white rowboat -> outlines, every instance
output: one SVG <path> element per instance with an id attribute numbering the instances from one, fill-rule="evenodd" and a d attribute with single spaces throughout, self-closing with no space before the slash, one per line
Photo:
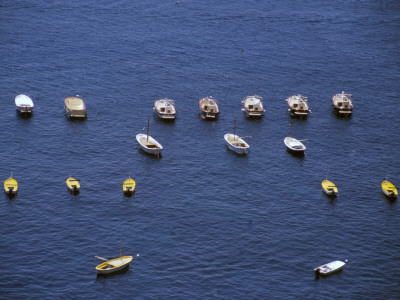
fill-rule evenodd
<path id="1" fill-rule="evenodd" d="M 305 149 L 306 151 L 306 146 L 298 140 L 292 137 L 286 137 L 284 140 L 284 142 L 288 150 L 294 153 L 300 153 L 298 154 L 304 153 Z"/>
<path id="2" fill-rule="evenodd" d="M 341 261 L 337 260 L 320 266 L 314 269 L 315 274 L 317 275 L 321 275 L 326 276 L 339 271 L 345 266 L 348 261 L 349 260 Z"/>
<path id="3" fill-rule="evenodd" d="M 149 154 L 156 155 L 160 155 L 163 148 L 162 146 L 157 140 L 150 136 L 145 134 L 138 134 L 137 133 L 136 138 L 142 150 Z"/>
<path id="4" fill-rule="evenodd" d="M 106 261 L 96 266 L 97 273 L 101 275 L 104 275 L 114 273 L 126 269 L 124 268 L 128 268 L 130 263 L 133 259 L 133 257 L 131 256 L 122 256 L 114 259 L 108 260 L 104 258 L 98 256 L 94 256 L 97 258 Z M 139 258 L 139 254 L 138 253 L 135 259 Z"/>
<path id="5" fill-rule="evenodd" d="M 247 154 L 249 150 L 249 146 L 248 143 L 245 142 L 244 139 L 235 134 L 229 133 L 228 133 L 224 135 L 224 138 L 229 148 L 230 149 L 238 154 Z"/>

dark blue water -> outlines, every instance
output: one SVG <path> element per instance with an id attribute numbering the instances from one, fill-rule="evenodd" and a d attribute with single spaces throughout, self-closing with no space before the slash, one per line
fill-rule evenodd
<path id="1" fill-rule="evenodd" d="M 3 181 L 12 173 L 19 183 L 19 194 L 11 200 L 3 193 L 0 200 L 0 298 L 7 299 L 333 299 L 398 299 L 400 268 L 400 207 L 397 201 L 388 201 L 381 192 L 380 184 L 386 178 L 400 188 L 399 124 L 400 70 L 400 4 L 397 0 L 381 1 L 228 1 L 117 1 L 51 2 L 2 0 L 0 4 L 0 85 L 1 97 L 0 124 L 3 131 L 0 172 Z M 132 263 L 128 272 L 105 278 L 96 276 L 94 255 L 111 258 L 119 255 L 120 241 L 124 255 L 141 254 L 141 259 Z M 140 152 L 134 135 L 145 131 L 150 116 L 150 132 L 164 147 L 161 160 Z M 308 97 L 312 114 L 305 120 L 290 120 L 285 99 L 298 92 Z M 250 154 L 240 158 L 225 147 L 223 134 L 232 132 L 235 116 L 239 135 L 249 136 Z M 78 94 L 85 100 L 89 117 L 84 121 L 68 121 L 63 110 L 63 98 Z M 252 94 L 262 95 L 267 113 L 261 120 L 248 120 L 241 114 L 241 99 Z M 339 119 L 332 112 L 331 97 L 342 90 L 353 94 L 354 114 L 350 119 Z M 179 114 L 175 122 L 165 123 L 153 116 L 153 101 L 164 96 L 175 100 Z M 218 122 L 206 122 L 199 117 L 198 98 L 211 95 L 219 101 L 221 112 Z M 349 259 L 348 265 L 338 274 L 316 280 L 312 268 L 335 259 Z M 283 140 L 289 134 L 291 121 L 295 138 L 306 139 L 306 155 L 302 158 L 294 157 L 286 151 Z M 30 95 L 36 104 L 32 118 L 22 118 L 15 112 L 14 97 L 22 92 Z M 338 185 L 340 195 L 333 201 L 322 194 L 321 181 L 327 177 Z M 135 196 L 125 198 L 120 185 L 130 174 L 137 184 Z M 81 193 L 74 197 L 66 190 L 65 179 L 70 176 L 81 179 Z"/>

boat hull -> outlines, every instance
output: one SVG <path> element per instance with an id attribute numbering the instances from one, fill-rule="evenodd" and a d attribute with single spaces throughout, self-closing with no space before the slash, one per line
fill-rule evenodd
<path id="1" fill-rule="evenodd" d="M 198 104 L 200 108 L 201 113 L 201 117 L 204 119 L 214 120 L 217 119 L 219 112 L 219 107 L 217 101 L 215 100 L 211 97 L 205 97 L 200 99 Z"/>
<path id="2" fill-rule="evenodd" d="M 243 107 L 242 111 L 247 117 L 260 118 L 264 115 L 264 111 L 262 112 L 251 111 L 244 108 Z"/>
<path id="3" fill-rule="evenodd" d="M 248 153 L 249 149 L 249 145 L 241 138 L 236 135 L 228 133 L 224 135 L 224 138 L 229 149 L 236 153 L 240 155 L 244 155 Z"/>
<path id="4" fill-rule="evenodd" d="M 80 184 L 79 180 L 75 179 L 71 177 L 69 177 L 66 181 L 67 188 L 68 188 L 70 192 L 75 193 L 79 193 L 80 189 Z"/>
<path id="5" fill-rule="evenodd" d="M 156 115 L 160 118 L 166 120 L 174 120 L 175 118 L 175 114 L 171 114 L 161 113 L 156 110 L 155 111 Z"/>
<path id="6" fill-rule="evenodd" d="M 322 185 L 323 190 L 326 195 L 334 197 L 335 196 L 338 194 L 338 190 L 336 186 L 332 182 L 328 180 L 324 180 L 321 185 Z"/>
<path id="7" fill-rule="evenodd" d="M 387 181 L 383 181 L 381 185 L 382 189 L 382 191 L 385 195 L 387 197 L 390 199 L 397 199 L 398 196 L 398 192 L 395 186 L 391 183 Z"/>
<path id="8" fill-rule="evenodd" d="M 294 154 L 303 155 L 307 147 L 298 140 L 292 137 L 286 137 L 284 140 L 284 142 L 288 151 Z"/>
<path id="9" fill-rule="evenodd" d="M 173 100 L 169 99 L 159 99 L 154 102 L 154 110 L 156 114 L 159 118 L 167 120 L 171 120 L 175 119 L 176 111 L 175 104 Z"/>
<path id="10" fill-rule="evenodd" d="M 115 273 L 123 270 L 129 267 L 130 262 L 133 260 L 133 256 L 123 256 L 118 258 L 106 261 L 96 267 L 97 273 L 101 275 L 105 275 Z"/>
<path id="11" fill-rule="evenodd" d="M 244 112 L 247 117 L 260 118 L 262 117 L 265 111 L 264 108 L 263 104 L 262 97 L 261 97 L 257 95 L 252 95 L 254 96 L 247 96 L 242 102 L 243 105 L 242 112 Z"/>
<path id="12" fill-rule="evenodd" d="M 353 105 L 352 104 L 351 95 L 344 92 L 342 92 L 342 93 L 334 95 L 332 99 L 332 104 L 337 115 L 342 116 L 351 116 L 352 114 Z"/>
<path id="13" fill-rule="evenodd" d="M 127 178 L 123 183 L 123 192 L 127 195 L 133 194 L 134 193 L 136 184 L 134 180 L 130 178 Z"/>
<path id="14" fill-rule="evenodd" d="M 71 118 L 86 118 L 87 116 L 86 107 L 84 102 L 81 98 L 77 97 L 68 97 L 64 99 L 65 108 L 67 115 Z"/>
<path id="15" fill-rule="evenodd" d="M 158 156 L 161 155 L 162 150 L 163 148 L 160 143 L 159 143 L 152 137 L 145 134 L 138 134 L 136 137 L 141 149 L 145 152 L 149 154 Z"/>
<path id="16" fill-rule="evenodd" d="M 34 106 L 32 99 L 29 96 L 22 94 L 15 96 L 15 102 L 17 109 L 17 111 L 23 114 L 31 114 L 33 110 Z"/>
<path id="17" fill-rule="evenodd" d="M 327 276 L 334 273 L 339 271 L 345 266 L 348 261 L 346 260 L 345 262 L 337 260 L 320 266 L 314 269 L 314 271 L 316 275 Z"/>
<path id="18" fill-rule="evenodd" d="M 17 181 L 13 178 L 9 178 L 5 180 L 4 185 L 4 189 L 6 193 L 6 194 L 11 195 L 16 195 L 18 189 L 18 185 Z"/>
<path id="19" fill-rule="evenodd" d="M 309 112 L 309 108 L 307 102 L 307 98 L 304 96 L 300 95 L 296 95 L 290 97 L 286 99 L 286 101 L 289 107 L 289 112 L 290 112 L 292 116 L 299 117 L 307 117 Z"/>

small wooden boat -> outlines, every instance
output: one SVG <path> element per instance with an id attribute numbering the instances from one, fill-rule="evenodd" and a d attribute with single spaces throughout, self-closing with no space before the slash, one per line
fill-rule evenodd
<path id="1" fill-rule="evenodd" d="M 299 95 L 290 96 L 290 97 L 286 99 L 286 101 L 289 107 L 289 112 L 294 116 L 303 117 L 307 117 L 309 111 L 310 112 L 307 101 L 307 97 L 304 96 L 299 94 Z"/>
<path id="2" fill-rule="evenodd" d="M 132 256 L 123 256 L 109 260 L 98 256 L 94 256 L 99 259 L 104 260 L 104 262 L 96 266 L 97 273 L 101 275 L 109 274 L 124 270 L 126 268 L 128 268 L 131 261 L 134 260 Z M 138 253 L 135 259 L 139 259 L 139 255 Z"/>
<path id="3" fill-rule="evenodd" d="M 249 149 L 249 147 L 248 143 L 245 142 L 244 139 L 235 134 L 229 133 L 228 133 L 224 135 L 224 138 L 229 148 L 230 149 L 238 154 L 247 154 Z"/>
<path id="4" fill-rule="evenodd" d="M 75 179 L 71 177 L 69 177 L 66 181 L 67 188 L 73 193 L 78 193 L 80 189 L 80 184 L 79 180 Z"/>
<path id="5" fill-rule="evenodd" d="M 298 140 L 293 137 L 292 136 L 292 126 L 290 123 L 291 131 L 291 136 L 284 139 L 284 143 L 286 146 L 288 151 L 293 153 L 294 154 L 299 154 L 301 155 L 305 153 L 306 147 L 301 141 L 302 140 Z"/>
<path id="6" fill-rule="evenodd" d="M 333 182 L 330 181 L 326 179 L 322 181 L 322 187 L 324 192 L 329 196 L 336 196 L 338 193 L 338 189 Z"/>
<path id="7" fill-rule="evenodd" d="M 342 261 L 337 260 L 320 266 L 314 269 L 314 271 L 317 276 L 319 275 L 326 276 L 333 273 L 340 271 L 348 262 L 347 258 L 344 262 Z"/>
<path id="8" fill-rule="evenodd" d="M 129 178 L 124 181 L 122 186 L 123 188 L 124 194 L 128 195 L 132 194 L 135 190 L 135 188 L 136 184 L 134 180 L 129 177 Z"/>
<path id="9" fill-rule="evenodd" d="M 149 154 L 150 154 L 158 156 L 160 155 L 163 148 L 161 144 L 155 139 L 149 135 L 149 117 L 148 122 L 147 134 L 138 134 L 137 133 L 136 138 L 142 150 Z"/>
<path id="10" fill-rule="evenodd" d="M 398 192 L 396 188 L 393 184 L 386 180 L 384 181 L 383 181 L 381 185 L 382 187 L 382 191 L 388 198 L 392 199 L 396 199 L 398 196 Z"/>
<path id="11" fill-rule="evenodd" d="M 65 109 L 69 117 L 74 118 L 85 118 L 87 115 L 85 102 L 78 96 L 74 96 L 76 97 L 68 97 L 64 99 Z"/>
<path id="12" fill-rule="evenodd" d="M 11 178 L 6 179 L 4 183 L 4 187 L 6 194 L 10 195 L 14 195 L 16 194 L 18 189 L 18 185 L 17 181 L 13 178 L 12 177 L 12 173 L 10 177 Z"/>
<path id="13" fill-rule="evenodd" d="M 168 99 L 159 99 L 154 102 L 154 110 L 157 115 L 161 118 L 163 119 L 167 119 L 171 120 L 175 119 L 176 111 L 174 100 Z"/>
<path id="14" fill-rule="evenodd" d="M 302 154 L 305 152 L 306 148 L 306 147 L 301 141 L 296 139 L 292 137 L 286 137 L 284 140 L 284 142 L 288 150 L 293 153 Z"/>
<path id="15" fill-rule="evenodd" d="M 209 97 L 205 97 L 200 99 L 198 104 L 200 108 L 201 112 L 201 115 L 203 119 L 215 119 L 217 118 L 220 111 L 219 112 L 219 107 L 217 101 L 215 100 L 210 96 Z"/>
<path id="16" fill-rule="evenodd" d="M 343 90 L 341 94 L 335 94 L 332 99 L 332 104 L 335 110 L 339 115 L 344 116 L 348 116 L 352 114 L 353 105 L 352 102 L 352 95 L 344 92 Z"/>
<path id="17" fill-rule="evenodd" d="M 252 95 L 254 96 L 249 96 L 245 97 L 242 103 L 244 107 L 242 110 L 248 117 L 261 117 L 264 113 L 265 112 L 263 104 L 262 97 L 261 97 L 257 95 Z"/>
<path id="18" fill-rule="evenodd" d="M 224 135 L 224 138 L 229 149 L 230 149 L 238 154 L 247 154 L 249 149 L 249 144 L 244 141 L 243 137 L 239 137 L 236 133 L 236 119 L 235 117 L 234 128 L 234 133 L 228 133 Z"/>
<path id="19" fill-rule="evenodd" d="M 15 103 L 19 112 L 25 114 L 31 114 L 33 110 L 34 105 L 32 100 L 29 96 L 22 94 L 15 96 Z"/>

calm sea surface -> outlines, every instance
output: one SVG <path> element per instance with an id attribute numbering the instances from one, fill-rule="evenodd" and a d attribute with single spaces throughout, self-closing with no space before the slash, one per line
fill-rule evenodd
<path id="1" fill-rule="evenodd" d="M 398 201 L 388 201 L 379 186 L 386 178 L 400 188 L 400 108 L 400 2 L 396 0 L 230 1 L 155 0 L 151 1 L 22 1 L 0 0 L 0 125 L 4 132 L 0 148 L 0 178 L 2 182 L 12 173 L 19 183 L 19 194 L 11 200 L 5 193 L 0 194 L 0 299 L 400 299 L 400 206 Z M 97 255 L 109 258 L 120 256 L 120 243 L 124 255 L 142 255 L 125 273 L 104 278 L 96 276 Z M 139 150 L 135 135 L 145 131 L 150 115 L 150 132 L 164 147 L 162 158 L 153 158 Z M 263 97 L 267 114 L 260 120 L 249 120 L 241 112 L 241 99 L 254 93 Z M 352 118 L 340 119 L 332 112 L 331 97 L 342 90 L 353 94 L 354 112 Z M 300 93 L 307 96 L 312 113 L 306 120 L 290 119 L 285 98 Z M 65 116 L 63 98 L 78 94 L 85 100 L 89 117 L 83 121 L 72 121 Z M 165 123 L 154 117 L 153 100 L 166 97 L 175 99 L 179 115 L 174 122 Z M 233 131 L 235 117 L 238 135 L 249 136 L 249 156 L 239 157 L 225 147 L 223 135 Z M 198 98 L 211 95 L 220 102 L 221 115 L 216 122 L 206 122 L 199 117 Z M 348 259 L 349 263 L 341 272 L 326 278 L 315 279 L 313 272 L 315 267 L 336 259 Z M 303 158 L 294 157 L 286 151 L 283 139 L 290 134 L 289 122 L 293 124 L 293 137 L 306 140 L 307 151 Z M 34 116 L 24 119 L 15 112 L 14 97 L 22 93 L 30 94 L 35 104 Z M 327 177 L 339 186 L 339 196 L 333 200 L 322 194 L 321 181 Z M 81 180 L 81 193 L 77 196 L 70 195 L 64 182 L 69 175 Z M 133 197 L 123 196 L 121 184 L 130 174 L 138 185 Z"/>

